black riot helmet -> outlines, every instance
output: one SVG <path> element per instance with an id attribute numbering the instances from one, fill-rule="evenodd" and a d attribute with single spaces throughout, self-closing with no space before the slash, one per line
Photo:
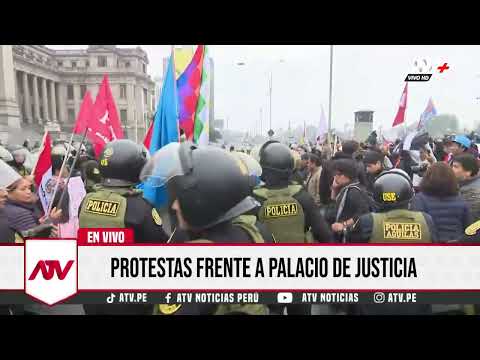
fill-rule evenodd
<path id="1" fill-rule="evenodd" d="M 259 162 L 264 172 L 271 172 L 279 176 L 288 178 L 294 170 L 295 166 L 295 161 L 290 149 L 285 145 L 277 141 L 272 140 L 265 143 L 261 148 L 259 154 Z"/>
<path id="2" fill-rule="evenodd" d="M 252 198 L 248 196 L 251 191 L 251 178 L 244 163 L 228 152 L 212 146 L 198 147 L 190 142 L 169 144 L 155 153 L 142 171 L 141 180 L 155 187 L 167 187 L 171 203 L 174 199 L 178 200 L 185 221 L 194 229 L 202 230 L 232 219 L 256 207 L 258 203 Z"/>
<path id="3" fill-rule="evenodd" d="M 121 140 L 116 140 L 106 144 L 99 158 L 99 169 L 100 173 L 103 178 L 103 184 L 108 186 L 117 187 L 130 186 L 139 182 L 140 173 L 147 161 L 148 155 L 143 147 L 130 140 L 123 139 Z"/>
<path id="4" fill-rule="evenodd" d="M 391 210 L 404 207 L 409 204 L 414 195 L 413 185 L 408 175 L 403 170 L 397 169 L 393 169 L 384 172 L 375 180 L 373 194 L 374 201 L 380 210 Z"/>

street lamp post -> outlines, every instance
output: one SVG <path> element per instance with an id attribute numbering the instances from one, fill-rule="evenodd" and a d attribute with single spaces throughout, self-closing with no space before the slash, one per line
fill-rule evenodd
<path id="1" fill-rule="evenodd" d="M 274 130 L 272 128 L 272 97 L 273 79 L 273 69 L 272 69 L 270 74 L 270 78 L 269 95 L 269 122 L 270 120 L 269 128 L 270 130 Z"/>
<path id="2" fill-rule="evenodd" d="M 263 114 L 263 108 L 260 108 L 260 135 L 263 136 L 263 118 L 262 120 Z"/>
<path id="3" fill-rule="evenodd" d="M 273 68 L 270 69 L 269 86 L 269 133 L 272 129 L 272 102 L 273 82 Z M 246 66 L 246 63 L 242 61 L 237 61 L 236 65 L 239 66 Z M 284 59 L 280 59 L 279 58 L 278 63 L 284 63 L 285 61 Z M 262 130 L 263 130 L 262 124 L 261 126 Z M 269 134 L 269 138 L 271 139 L 271 137 Z"/>
<path id="4" fill-rule="evenodd" d="M 269 113 L 270 120 L 270 130 L 274 131 L 273 130 L 272 125 L 272 100 L 273 82 L 273 68 L 270 69 L 270 78 L 269 97 L 270 115 Z M 285 61 L 284 59 L 280 59 L 279 58 L 278 63 L 284 63 Z M 273 65 L 271 66 L 273 67 Z M 270 138 L 271 140 L 271 137 Z"/>

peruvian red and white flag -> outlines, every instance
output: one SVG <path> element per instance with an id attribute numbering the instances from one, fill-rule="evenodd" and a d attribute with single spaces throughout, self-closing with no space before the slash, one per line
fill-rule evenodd
<path id="1" fill-rule="evenodd" d="M 408 86 L 408 82 L 407 82 L 404 89 L 400 100 L 399 107 L 398 111 L 392 125 L 392 127 L 394 127 L 405 122 L 405 113 L 407 105 Z"/>
<path id="2" fill-rule="evenodd" d="M 93 110 L 93 118 L 89 124 L 89 128 L 91 129 L 91 136 L 88 137 L 92 142 L 94 147 L 95 153 L 98 156 L 101 152 L 106 144 L 111 141 L 124 138 L 123 132 L 119 118 L 115 102 L 112 94 L 107 75 L 105 75 L 96 98 Z"/>
<path id="3" fill-rule="evenodd" d="M 53 177 L 52 170 L 52 163 L 51 158 L 52 142 L 50 136 L 48 132 L 46 132 L 43 139 L 42 144 L 42 149 L 37 160 L 37 162 L 32 172 L 38 191 L 38 195 L 45 213 L 48 208 L 54 189 L 55 183 L 51 181 Z"/>
<path id="4" fill-rule="evenodd" d="M 32 171 L 32 175 L 34 176 L 35 183 L 37 187 L 41 184 L 43 178 L 50 170 L 50 177 L 51 175 L 51 170 L 52 164 L 51 157 L 52 143 L 50 135 L 47 130 L 44 135 L 42 142 L 42 147 L 39 156 L 35 165 Z"/>

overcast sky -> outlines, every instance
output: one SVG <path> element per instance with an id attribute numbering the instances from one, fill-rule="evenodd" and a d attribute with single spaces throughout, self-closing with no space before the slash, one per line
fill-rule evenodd
<path id="1" fill-rule="evenodd" d="M 480 95 L 480 68 L 480 46 L 427 46 L 423 45 L 401 46 L 396 45 L 354 46 L 339 45 L 334 47 L 333 80 L 332 127 L 342 130 L 347 122 L 352 128 L 355 111 L 365 109 L 374 110 L 374 127 L 390 128 L 398 108 L 407 73 L 412 73 L 414 59 L 428 58 L 434 66 L 434 75 L 429 82 L 409 83 L 407 114 L 407 124 L 417 122 L 431 96 L 438 112 L 456 114 L 462 125 L 470 128 L 480 121 Z M 304 123 L 318 125 L 322 104 L 328 118 L 329 82 L 329 45 L 211 45 L 210 51 L 215 67 L 215 118 L 229 119 L 229 128 L 241 130 L 253 130 L 260 118 L 260 108 L 263 108 L 263 124 L 264 132 L 268 130 L 269 108 L 268 87 L 270 70 L 273 74 L 272 119 L 273 127 L 287 129 L 289 120 L 294 128 Z M 147 52 L 150 63 L 147 71 L 153 77 L 163 74 L 163 58 L 169 54 L 170 45 L 139 45 Z M 86 48 L 86 45 L 46 45 L 51 48 L 62 49 Z M 450 69 L 439 75 L 435 67 L 447 62 Z M 244 62 L 245 66 L 237 66 L 237 62 Z M 130 45 L 118 47 L 136 47 Z"/>

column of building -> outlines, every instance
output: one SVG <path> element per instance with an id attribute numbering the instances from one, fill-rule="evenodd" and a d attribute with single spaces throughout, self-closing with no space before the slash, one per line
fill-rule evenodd
<path id="1" fill-rule="evenodd" d="M 130 128 L 132 124 L 134 124 L 135 116 L 135 84 L 133 83 L 128 83 L 127 86 L 127 124 Z M 124 132 L 127 137 L 128 134 L 128 138 L 134 138 L 130 136 L 132 133 L 130 129 L 124 129 Z"/>
<path id="2" fill-rule="evenodd" d="M 34 122 L 41 124 L 42 120 L 40 112 L 40 104 L 38 87 L 39 85 L 38 81 L 38 77 L 32 74 L 33 99 L 34 111 Z"/>
<path id="3" fill-rule="evenodd" d="M 143 87 L 140 83 L 137 87 L 136 85 L 135 94 L 135 105 L 136 123 L 134 123 L 134 136 L 139 139 L 142 139 L 144 131 L 143 132 L 144 124 L 143 126 L 144 121 L 143 120 L 144 116 L 143 114 L 143 110 L 145 107 L 143 101 L 143 97 L 144 93 L 143 91 Z"/>
<path id="4" fill-rule="evenodd" d="M 24 102 L 23 101 L 25 118 L 24 121 L 27 123 L 31 123 L 32 121 L 31 101 L 30 94 L 30 90 L 28 78 L 28 74 L 25 72 L 22 73 L 23 88 Z"/>
<path id="5" fill-rule="evenodd" d="M 23 93 L 22 102 L 20 98 L 18 91 L 19 84 L 16 84 L 17 90 L 17 102 L 23 106 L 24 122 L 31 123 L 43 124 L 50 121 L 56 123 L 65 117 L 65 102 L 62 98 L 62 93 L 57 94 L 57 86 L 61 91 L 61 86 L 54 81 L 25 72 L 19 71 Z M 30 88 L 30 79 L 32 85 Z M 41 97 L 39 90 L 41 88 Z M 60 100 L 57 103 L 57 98 Z M 57 104 L 60 106 L 57 109 Z"/>

